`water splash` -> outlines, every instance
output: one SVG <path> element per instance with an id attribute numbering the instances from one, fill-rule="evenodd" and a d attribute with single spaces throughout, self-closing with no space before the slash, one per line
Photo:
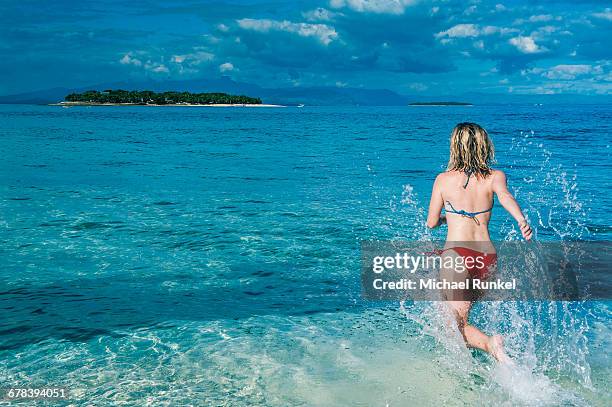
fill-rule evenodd
<path id="1" fill-rule="evenodd" d="M 491 372 L 491 387 L 496 387 L 509 396 L 515 403 L 519 403 L 523 405 L 536 406 L 560 405 L 561 400 L 568 401 L 578 401 L 573 397 L 566 397 L 563 392 L 562 388 L 556 385 L 546 376 L 542 374 L 534 374 L 528 367 L 518 365 L 499 364 Z"/>
<path id="2" fill-rule="evenodd" d="M 522 182 L 526 184 L 538 182 L 539 188 L 524 188 L 518 183 L 512 185 L 516 197 L 520 199 L 524 211 L 532 226 L 538 226 L 534 229 L 535 237 L 557 241 L 566 240 L 582 240 L 589 237 L 589 231 L 584 219 L 588 219 L 589 208 L 581 195 L 575 170 L 566 168 L 561 164 L 556 162 L 552 152 L 546 149 L 543 143 L 536 141 L 535 132 L 521 132 L 519 137 L 512 138 L 511 151 L 515 152 L 514 157 L 509 166 L 512 171 L 522 177 Z M 512 221 L 507 221 L 502 228 L 502 236 L 507 240 L 516 240 L 520 238 L 520 234 Z"/>

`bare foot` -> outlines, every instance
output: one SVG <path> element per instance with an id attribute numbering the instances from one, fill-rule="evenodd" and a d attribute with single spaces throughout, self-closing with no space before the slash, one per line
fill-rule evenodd
<path id="1" fill-rule="evenodd" d="M 503 339 L 501 335 L 494 335 L 489 338 L 487 346 L 487 350 L 498 362 L 503 363 L 511 363 L 511 359 L 507 355 L 504 350 Z"/>

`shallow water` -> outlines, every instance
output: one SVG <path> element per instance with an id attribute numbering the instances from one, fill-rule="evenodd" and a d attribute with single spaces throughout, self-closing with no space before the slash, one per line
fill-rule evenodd
<path id="1" fill-rule="evenodd" d="M 359 281 L 359 241 L 396 238 L 430 240 L 443 238 L 443 231 L 429 233 L 423 223 L 433 176 L 444 168 L 450 128 L 459 121 L 474 120 L 488 129 L 495 143 L 499 163 L 536 230 L 537 240 L 611 239 L 610 214 L 610 106 L 501 106 L 465 107 L 218 109 L 159 107 L 92 107 L 0 106 L 2 137 L 0 231 L 2 263 L 0 289 L 0 380 L 7 385 L 67 386 L 78 403 L 265 405 L 408 405 L 483 403 L 493 405 L 610 405 L 610 303 L 606 302 L 478 303 L 472 319 L 487 332 L 501 332 L 518 367 L 515 371 L 500 369 L 483 354 L 468 351 L 442 325 L 435 303 L 383 304 L 361 300 Z M 517 229 L 499 206 L 495 207 L 491 227 L 495 240 L 517 240 Z"/>

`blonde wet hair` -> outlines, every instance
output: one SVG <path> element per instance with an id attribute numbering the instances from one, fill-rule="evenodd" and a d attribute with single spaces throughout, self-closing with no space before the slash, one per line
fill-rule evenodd
<path id="1" fill-rule="evenodd" d="M 490 164 L 494 161 L 494 146 L 485 129 L 474 123 L 465 122 L 457 124 L 451 133 L 450 146 L 450 156 L 447 168 L 450 171 L 459 171 L 478 176 L 487 177 L 491 172 Z"/>

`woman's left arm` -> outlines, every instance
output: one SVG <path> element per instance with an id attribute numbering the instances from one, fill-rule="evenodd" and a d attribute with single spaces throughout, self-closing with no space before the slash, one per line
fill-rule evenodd
<path id="1" fill-rule="evenodd" d="M 435 228 L 445 223 L 445 217 L 441 216 L 441 212 L 443 207 L 443 200 L 441 192 L 440 181 L 440 175 L 438 175 L 434 183 L 431 196 L 427 220 L 427 226 L 430 228 Z"/>

